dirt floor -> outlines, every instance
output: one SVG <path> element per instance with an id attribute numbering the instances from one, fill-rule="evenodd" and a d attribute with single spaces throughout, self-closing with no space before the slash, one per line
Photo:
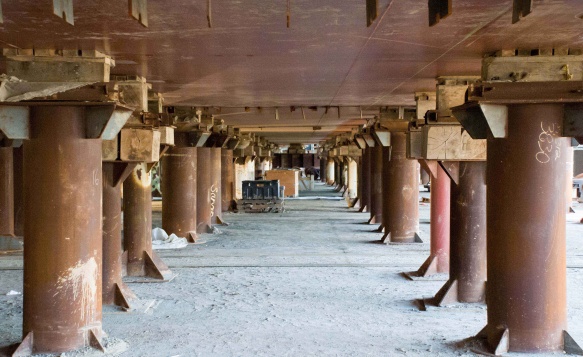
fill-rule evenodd
<path id="1" fill-rule="evenodd" d="M 287 200 L 284 214 L 226 214 L 224 218 L 231 226 L 220 228 L 222 234 L 202 236 L 206 242 L 179 250 L 159 252 L 162 258 L 178 276 L 169 283 L 133 283 L 129 285 L 143 302 L 155 300 L 150 309 L 128 312 L 106 308 L 103 319 L 104 329 L 110 336 L 126 341 L 130 347 L 122 356 L 182 356 L 472 356 L 475 343 L 465 340 L 479 331 L 486 324 L 486 306 L 480 304 L 428 309 L 422 313 L 412 301 L 434 295 L 445 282 L 442 277 L 421 281 L 408 281 L 398 273 L 417 269 L 429 254 L 429 204 L 423 202 L 420 207 L 420 235 L 427 243 L 413 245 L 389 246 L 377 243 L 382 234 L 370 232 L 377 227 L 366 225 L 368 214 L 347 208 L 346 201 L 329 199 L 339 195 L 326 186 L 318 185 L 316 195 L 328 197 L 320 200 Z M 576 213 L 568 215 L 568 299 L 569 331 L 576 341 L 583 342 L 583 224 L 577 223 L 583 215 L 583 204 L 575 204 Z M 0 256 L 0 346 L 16 343 L 21 339 L 22 295 L 6 296 L 10 290 L 22 291 L 21 256 Z M 160 212 L 155 212 L 155 223 L 160 226 Z"/>

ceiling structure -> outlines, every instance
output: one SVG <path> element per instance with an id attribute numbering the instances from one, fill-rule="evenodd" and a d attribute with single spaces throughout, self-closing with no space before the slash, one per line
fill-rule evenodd
<path id="1" fill-rule="evenodd" d="M 277 143 L 316 142 L 335 132 L 346 131 L 375 114 L 382 105 L 414 105 L 414 92 L 434 89 L 436 76 L 459 75 L 479 75 L 482 55 L 502 49 L 583 48 L 583 2 L 579 0 L 534 0 L 534 12 L 512 25 L 512 0 L 453 0 L 453 14 L 433 27 L 428 27 L 428 0 L 379 0 L 379 16 L 370 27 L 366 27 L 366 0 L 290 0 L 290 28 L 286 26 L 287 1 L 233 0 L 212 0 L 212 28 L 207 23 L 207 0 L 148 0 L 148 28 L 129 16 L 127 0 L 74 1 L 75 26 L 52 14 L 52 0 L 2 1 L 4 23 L 0 25 L 0 42 L 3 47 L 50 49 L 95 49 L 112 56 L 116 61 L 115 74 L 133 74 L 146 77 L 156 91 L 163 92 L 166 105 L 212 107 L 227 124 L 255 132 Z M 309 106 L 320 106 L 316 111 Z"/>

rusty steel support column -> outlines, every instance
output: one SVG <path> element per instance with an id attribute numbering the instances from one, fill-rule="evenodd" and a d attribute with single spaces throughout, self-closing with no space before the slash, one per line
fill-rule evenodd
<path id="1" fill-rule="evenodd" d="M 169 234 L 175 234 L 180 237 L 185 237 L 190 243 L 194 243 L 197 239 L 196 229 L 197 225 L 197 147 L 184 146 L 178 141 L 175 142 L 178 145 L 168 150 L 167 154 L 162 157 L 161 167 L 162 167 L 161 183 L 162 193 L 162 228 Z M 175 136 L 175 140 L 180 138 L 180 133 Z"/>
<path id="2" fill-rule="evenodd" d="M 14 236 L 14 182 L 13 147 L 0 147 L 0 235 Z"/>
<path id="3" fill-rule="evenodd" d="M 211 213 L 211 224 L 219 225 L 223 224 L 222 215 L 222 205 L 221 180 L 221 148 L 211 148 L 211 183 L 209 195 L 210 195 Z"/>
<path id="4" fill-rule="evenodd" d="M 320 162 L 320 167 L 319 165 L 320 173 L 320 181 L 324 183 L 328 182 L 327 181 L 327 166 L 326 168 L 327 163 L 327 159 L 325 158 L 321 158 L 319 162 Z"/>
<path id="5" fill-rule="evenodd" d="M 385 231 L 382 241 L 388 243 L 408 243 L 421 242 L 418 236 L 419 224 L 419 191 L 418 187 L 419 169 L 416 161 L 406 159 L 406 132 L 391 132 L 391 147 L 383 147 L 383 167 L 382 171 L 383 177 L 382 185 L 383 205 L 382 214 L 383 224 Z"/>
<path id="6" fill-rule="evenodd" d="M 487 194 L 487 289 L 488 323 L 481 333 L 496 350 L 533 353 L 547 351 L 562 351 L 564 347 L 564 332 L 567 326 L 566 289 L 566 249 L 565 158 L 564 153 L 569 146 L 570 139 L 560 137 L 563 124 L 563 105 L 559 104 L 508 105 L 508 120 L 507 137 L 499 139 L 488 135 Z"/>
<path id="7" fill-rule="evenodd" d="M 368 222 L 370 224 L 378 224 L 382 223 L 382 213 L 383 209 L 382 202 L 382 195 L 383 183 L 382 179 L 383 157 L 383 147 L 379 146 L 371 147 L 371 157 L 370 194 L 370 218 Z"/>
<path id="8" fill-rule="evenodd" d="M 486 283 L 486 177 L 486 162 L 459 162 L 459 183 L 451 185 L 451 211 L 450 262 L 449 279 L 432 300 L 431 303 L 438 306 L 442 306 L 458 302 L 463 303 L 473 303 L 484 302 Z"/>
<path id="9" fill-rule="evenodd" d="M 451 179 L 444 170 L 437 162 L 433 162 L 433 170 L 427 170 L 434 173 L 431 177 L 430 196 L 430 255 L 418 270 L 417 272 L 410 274 L 420 277 L 425 277 L 437 274 L 445 274 L 449 272 L 450 254 L 450 207 L 451 185 Z"/>
<path id="10" fill-rule="evenodd" d="M 23 155 L 24 153 L 23 146 L 21 146 L 13 149 L 13 166 L 14 198 L 14 230 L 15 236 L 22 237 L 24 234 L 24 196 L 23 163 Z"/>
<path id="11" fill-rule="evenodd" d="M 130 308 L 130 300 L 136 298 L 135 295 L 122 280 L 123 273 L 122 254 L 122 203 L 121 187 L 122 183 L 136 164 L 130 164 L 118 162 L 104 162 L 102 166 L 103 211 L 103 265 L 102 288 L 102 301 L 103 305 L 116 305 L 128 309 Z"/>
<path id="12" fill-rule="evenodd" d="M 101 139 L 86 139 L 85 110 L 82 106 L 40 106 L 30 108 L 30 139 L 24 142 L 24 184 L 25 189 L 24 252 L 23 333 L 24 339 L 17 353 L 59 353 L 93 345 L 99 345 L 102 337 L 102 264 L 101 147 Z"/>
<path id="13" fill-rule="evenodd" d="M 211 148 L 205 147 L 199 147 L 197 150 L 197 203 L 197 233 L 211 233 L 212 231 L 211 219 L 212 215 L 211 198 Z"/>
<path id="14" fill-rule="evenodd" d="M 127 179 L 123 182 L 123 205 L 124 215 L 123 219 L 124 237 L 124 249 L 127 253 L 127 275 L 132 276 L 145 276 L 163 280 L 167 280 L 173 275 L 168 268 L 152 250 L 152 200 L 151 177 L 146 163 L 138 163 Z"/>
<path id="15" fill-rule="evenodd" d="M 369 212 L 370 208 L 371 181 L 371 149 L 372 148 L 368 147 L 363 150 L 362 163 L 362 186 L 361 203 L 360 212 Z"/>
<path id="16" fill-rule="evenodd" d="M 221 206 L 223 213 L 231 210 L 233 206 L 234 194 L 234 171 L 233 154 L 233 150 L 223 149 L 221 151 L 221 199 L 222 201 Z"/>

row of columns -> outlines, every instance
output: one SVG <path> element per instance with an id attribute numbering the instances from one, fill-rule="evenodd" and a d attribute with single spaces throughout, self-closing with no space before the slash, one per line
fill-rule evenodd
<path id="1" fill-rule="evenodd" d="M 102 162 L 102 139 L 87 138 L 85 106 L 43 105 L 30 107 L 30 135 L 21 148 L 0 147 L 0 199 L 1 235 L 24 237 L 23 340 L 14 355 L 26 355 L 36 353 L 60 353 L 88 346 L 102 349 L 102 304 L 129 308 L 136 295 L 122 282 L 123 275 L 154 278 L 164 281 L 170 280 L 172 273 L 152 249 L 152 197 L 150 163 Z M 213 224 L 220 224 L 222 212 L 228 210 L 233 199 L 233 151 L 228 149 L 187 147 L 183 136 L 178 132 L 175 145 L 162 160 L 163 228 L 169 232 L 194 240 L 197 233 L 207 233 Z"/>
<path id="2" fill-rule="evenodd" d="M 569 159 L 570 141 L 551 129 L 561 127 L 564 117 L 562 104 L 509 105 L 507 137 L 497 138 L 488 134 L 488 161 L 463 161 L 452 163 L 422 162 L 422 167 L 431 174 L 431 255 L 416 274 L 420 277 L 449 272 L 449 279 L 429 303 L 441 306 L 458 302 L 465 303 L 488 302 L 488 324 L 478 336 L 485 337 L 496 354 L 506 351 L 535 352 L 565 350 L 572 353 L 583 353 L 566 332 L 566 255 L 565 236 L 567 207 L 565 175 Z M 360 193 L 361 211 L 370 212 L 370 223 L 382 224 L 384 242 L 414 243 L 418 227 L 418 190 L 419 174 L 417 161 L 405 158 L 405 133 L 391 133 L 391 147 L 369 146 L 363 150 Z"/>

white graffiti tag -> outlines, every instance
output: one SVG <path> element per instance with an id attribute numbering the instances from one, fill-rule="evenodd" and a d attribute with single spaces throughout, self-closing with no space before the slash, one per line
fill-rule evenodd
<path id="1" fill-rule="evenodd" d="M 211 217 L 215 216 L 214 215 L 214 211 L 215 207 L 216 197 L 218 192 L 218 188 L 215 187 L 215 185 L 212 185 L 210 191 L 211 212 Z"/>
<path id="2" fill-rule="evenodd" d="M 560 127 L 553 124 L 548 126 L 546 131 L 542 122 L 541 123 L 541 129 L 542 131 L 539 137 L 538 145 L 540 150 L 535 156 L 536 160 L 540 163 L 545 164 L 551 161 L 552 159 L 557 160 L 561 155 L 561 149 L 559 145 L 557 145 L 556 138 L 560 136 Z"/>

